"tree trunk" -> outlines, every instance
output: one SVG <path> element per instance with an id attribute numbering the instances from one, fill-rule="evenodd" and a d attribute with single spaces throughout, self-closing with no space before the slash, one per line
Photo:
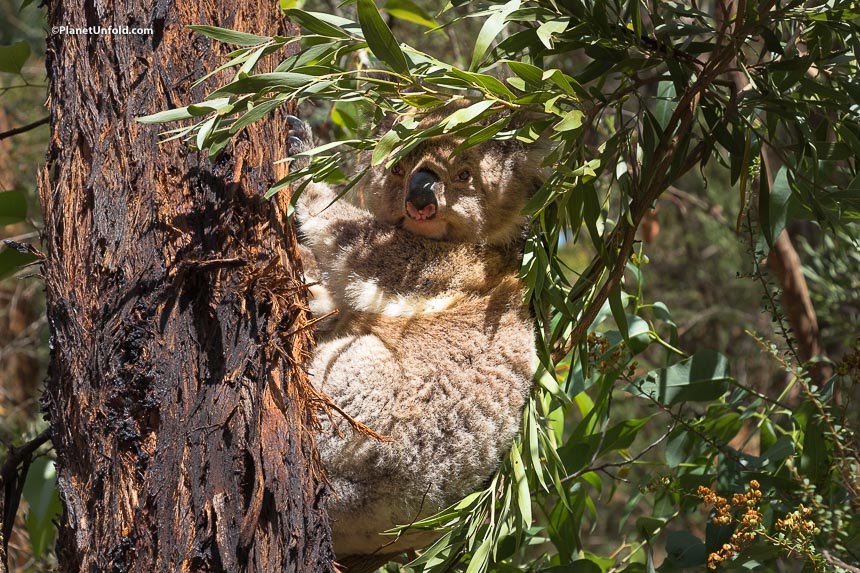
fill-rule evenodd
<path id="1" fill-rule="evenodd" d="M 43 405 L 52 425 L 64 512 L 59 525 L 58 554 L 62 571 L 266 571 L 331 572 L 330 534 L 323 506 L 325 493 L 313 444 L 314 400 L 302 367 L 312 344 L 293 228 L 286 226 L 286 197 L 265 203 L 260 196 L 278 176 L 272 162 L 286 154 L 287 125 L 281 118 L 251 129 L 213 164 L 181 142 L 157 143 L 158 128 L 137 123 L 135 117 L 201 100 L 207 88 L 190 84 L 223 61 L 230 48 L 210 42 L 185 27 L 191 24 L 209 24 L 266 34 L 287 32 L 272 0 L 176 0 L 129 2 L 110 0 L 49 0 L 49 27 L 125 26 L 154 28 L 151 35 L 49 35 L 47 58 L 52 137 L 40 183 L 46 256 L 44 267 L 53 356 Z"/>

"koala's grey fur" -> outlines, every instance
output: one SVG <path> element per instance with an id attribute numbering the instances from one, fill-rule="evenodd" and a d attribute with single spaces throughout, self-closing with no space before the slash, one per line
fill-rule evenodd
<path id="1" fill-rule="evenodd" d="M 309 279 L 322 281 L 311 304 L 319 317 L 335 307 L 339 313 L 321 334 L 311 371 L 313 384 L 352 417 L 392 440 L 382 442 L 352 430 L 346 423 L 336 420 L 317 437 L 318 448 L 335 493 L 328 505 L 337 559 L 345 556 L 390 553 L 421 547 L 433 539 L 425 534 L 405 534 L 394 544 L 379 532 L 435 513 L 483 485 L 502 460 L 521 424 L 522 410 L 533 374 L 535 350 L 533 320 L 523 302 L 523 289 L 517 278 L 524 233 L 523 206 L 540 184 L 539 159 L 515 142 L 487 142 L 450 158 L 459 140 L 443 134 L 420 145 L 394 169 L 372 168 L 359 185 L 366 210 L 336 199 L 333 189 L 311 182 L 298 199 L 297 214 L 303 241 L 313 254 Z M 405 209 L 405 195 L 412 175 L 428 168 L 440 179 L 433 187 L 439 210 L 429 221 L 414 220 Z M 421 127 L 432 126 L 452 112 L 450 107 L 422 120 Z M 306 128 L 293 119 L 294 135 L 306 140 Z"/>

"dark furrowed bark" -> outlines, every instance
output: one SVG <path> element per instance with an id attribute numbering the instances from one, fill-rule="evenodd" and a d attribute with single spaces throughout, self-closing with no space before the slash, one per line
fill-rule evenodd
<path id="1" fill-rule="evenodd" d="M 294 233 L 286 224 L 286 197 L 263 202 L 262 192 L 279 177 L 272 161 L 285 156 L 287 128 L 282 116 L 250 130 L 213 164 L 181 142 L 157 145 L 158 127 L 135 123 L 135 117 L 202 100 L 206 87 L 191 88 L 192 82 L 222 62 L 231 48 L 211 42 L 184 27 L 191 24 L 217 25 L 260 34 L 285 33 L 272 0 L 186 0 L 127 2 L 104 0 L 50 0 L 49 26 L 151 26 L 152 35 L 50 35 L 48 42 L 52 139 L 40 184 L 47 258 L 44 267 L 53 350 L 44 406 L 52 424 L 64 510 L 57 550 L 63 571 L 331 571 L 330 535 L 323 507 L 325 497 L 309 428 L 315 422 L 311 392 L 302 366 L 311 346 Z"/>

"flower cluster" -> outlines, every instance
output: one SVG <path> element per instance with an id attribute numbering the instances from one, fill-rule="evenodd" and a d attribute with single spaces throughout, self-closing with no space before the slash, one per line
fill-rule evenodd
<path id="1" fill-rule="evenodd" d="M 640 487 L 640 491 L 642 494 L 651 493 L 664 490 L 668 488 L 673 482 L 669 476 L 665 475 L 656 477 L 648 483 Z"/>
<path id="2" fill-rule="evenodd" d="M 620 344 L 610 351 L 611 344 L 608 338 L 599 334 L 592 332 L 587 335 L 586 341 L 588 348 L 588 356 L 589 362 L 593 364 L 601 374 L 611 371 L 619 371 L 622 362 L 626 360 L 629 356 L 625 351 L 624 346 Z M 627 368 L 626 377 L 631 378 L 634 376 L 637 365 L 634 361 Z"/>
<path id="3" fill-rule="evenodd" d="M 797 510 L 788 514 L 782 519 L 777 519 L 776 526 L 777 530 L 781 531 L 789 535 L 803 539 L 820 532 L 814 521 L 809 519 L 814 511 L 810 508 L 805 507 L 801 504 Z"/>
<path id="4" fill-rule="evenodd" d="M 751 479 L 745 493 L 735 493 L 730 500 L 718 495 L 708 487 L 700 486 L 697 491 L 698 496 L 706 503 L 714 507 L 715 513 L 711 519 L 712 523 L 719 525 L 737 524 L 728 542 L 723 545 L 719 550 L 710 554 L 708 558 L 708 567 L 715 570 L 719 564 L 732 558 L 756 538 L 756 530 L 762 522 L 762 514 L 759 510 L 759 505 L 762 495 L 759 482 Z"/>

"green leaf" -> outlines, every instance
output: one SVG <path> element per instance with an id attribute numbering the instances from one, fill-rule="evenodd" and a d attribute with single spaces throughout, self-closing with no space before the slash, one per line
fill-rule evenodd
<path id="1" fill-rule="evenodd" d="M 327 37 L 346 39 L 352 37 L 342 27 L 356 24 L 352 21 L 323 14 L 295 9 L 288 9 L 286 12 L 287 17 L 292 21 L 298 24 L 304 29 L 315 34 Z"/>
<path id="2" fill-rule="evenodd" d="M 567 565 L 561 565 L 539 570 L 539 573 L 601 573 L 602 570 L 600 566 L 591 560 L 587 559 L 579 559 Z"/>
<path id="3" fill-rule="evenodd" d="M 560 70 L 555 68 L 544 71 L 542 74 L 542 79 L 550 81 L 566 93 L 577 98 L 580 97 L 588 97 L 588 95 L 582 88 L 577 81 Z"/>
<path id="4" fill-rule="evenodd" d="M 477 573 L 484 570 L 488 562 L 491 545 L 491 538 L 488 537 L 483 540 L 474 553 L 467 569 L 465 573 Z"/>
<path id="5" fill-rule="evenodd" d="M 483 100 L 456 111 L 443 120 L 444 130 L 446 132 L 459 125 L 471 122 L 482 113 L 494 105 L 493 100 Z"/>
<path id="6" fill-rule="evenodd" d="M 404 54 L 391 31 L 380 15 L 373 0 L 358 0 L 357 4 L 358 20 L 370 49 L 379 59 L 387 64 L 395 71 L 402 74 L 409 75 L 409 65 Z"/>
<path id="7" fill-rule="evenodd" d="M 403 94 L 402 97 L 403 101 L 409 105 L 416 108 L 429 108 L 437 106 L 443 103 L 443 101 L 435 97 L 425 94 Z"/>
<path id="8" fill-rule="evenodd" d="M 147 124 L 162 123 L 188 119 L 195 116 L 189 111 L 189 106 L 168 110 L 145 116 L 136 118 L 136 122 Z"/>
<path id="9" fill-rule="evenodd" d="M 489 125 L 470 135 L 451 152 L 451 156 L 455 156 L 466 149 L 490 139 L 505 127 L 509 119 L 504 117 Z"/>
<path id="10" fill-rule="evenodd" d="M 62 509 L 58 496 L 56 471 L 52 460 L 43 457 L 35 459 L 30 466 L 24 486 L 23 495 L 29 506 L 29 512 L 27 518 L 27 527 L 32 546 L 34 557 L 39 558 L 49 546 L 56 533 L 56 529 L 53 522 L 59 515 Z"/>
<path id="11" fill-rule="evenodd" d="M 526 63 L 514 61 L 507 61 L 507 64 L 514 73 L 525 81 L 527 85 L 538 88 L 543 85 L 543 70 L 536 66 Z"/>
<path id="12" fill-rule="evenodd" d="M 787 458 L 795 453 L 795 444 L 793 439 L 787 435 L 783 435 L 764 453 L 756 460 L 755 467 L 761 468 L 773 463 L 779 464 Z"/>
<path id="13" fill-rule="evenodd" d="M 469 71 L 476 71 L 478 68 L 491 43 L 498 37 L 502 29 L 505 25 L 507 16 L 520 7 L 520 0 L 511 0 L 502 6 L 497 6 L 492 8 L 493 13 L 486 21 L 478 35 L 469 68 Z"/>
<path id="14" fill-rule="evenodd" d="M 232 105 L 230 105 L 230 98 L 225 97 L 207 101 L 202 103 L 189 105 L 187 109 L 190 114 L 195 117 L 206 115 L 215 111 L 220 111 L 222 114 L 225 111 L 232 111 Z"/>
<path id="15" fill-rule="evenodd" d="M 36 255 L 29 253 L 21 253 L 7 247 L 0 252 L 0 279 L 4 278 L 18 271 L 22 267 L 37 260 Z"/>
<path id="16" fill-rule="evenodd" d="M 514 93 L 496 78 L 487 74 L 483 74 L 471 72 L 465 72 L 456 68 L 451 70 L 452 75 L 463 79 L 479 89 L 485 90 L 496 97 L 505 97 L 511 100 L 516 98 Z"/>
<path id="17" fill-rule="evenodd" d="M 523 522 L 524 527 L 530 527 L 532 523 L 532 514 L 531 499 L 528 481 L 526 477 L 525 468 L 519 450 L 519 445 L 515 443 L 511 450 L 511 462 L 516 483 L 517 489 L 517 503 Z"/>
<path id="18" fill-rule="evenodd" d="M 190 25 L 189 28 L 200 33 L 205 36 L 219 41 L 235 45 L 244 46 L 253 46 L 269 42 L 273 38 L 266 36 L 259 36 L 252 34 L 222 28 L 213 26 L 201 25 Z"/>
<path id="19" fill-rule="evenodd" d="M 214 160 L 218 155 L 232 140 L 232 136 L 229 129 L 219 128 L 212 133 L 207 146 L 209 159 Z"/>
<path id="20" fill-rule="evenodd" d="M 638 316 L 632 315 L 626 315 L 628 325 L 627 334 L 627 342 L 630 349 L 633 354 L 637 354 L 642 352 L 651 344 L 651 328 L 647 321 Z"/>
<path id="21" fill-rule="evenodd" d="M 686 401 L 709 401 L 719 398 L 727 389 L 728 381 L 732 379 L 729 373 L 728 362 L 725 356 L 715 351 L 707 350 L 698 352 L 691 357 L 671 366 L 654 370 L 636 379 L 634 385 L 641 395 L 648 396 L 665 405 L 672 405 Z"/>
<path id="22" fill-rule="evenodd" d="M 772 247 L 783 231 L 787 222 L 789 206 L 792 193 L 787 176 L 787 170 L 784 166 L 780 168 L 773 181 L 772 187 L 768 186 L 769 180 L 766 170 L 766 162 L 762 159 L 761 165 L 760 204 L 759 213 L 761 228 L 767 242 L 768 246 Z"/>
<path id="23" fill-rule="evenodd" d="M 826 437 L 828 433 L 825 423 L 814 417 L 805 428 L 800 465 L 801 475 L 808 477 L 816 485 L 822 485 L 827 478 L 831 467 L 829 448 L 830 445 Z"/>
<path id="24" fill-rule="evenodd" d="M 244 77 L 220 88 L 208 96 L 208 98 L 221 97 L 225 95 L 248 94 L 258 94 L 271 90 L 289 93 L 320 81 L 316 76 L 306 74 L 289 72 L 272 72 Z"/>
<path id="25" fill-rule="evenodd" d="M 696 459 L 701 453 L 703 447 L 706 443 L 693 433 L 682 428 L 679 428 L 672 432 L 667 442 L 665 455 L 667 464 L 670 468 L 677 468 L 682 464 Z"/>
<path id="26" fill-rule="evenodd" d="M 199 127 L 196 139 L 196 145 L 198 149 L 204 149 L 206 141 L 212 131 L 215 127 L 218 118 L 217 116 L 213 116 Z"/>
<path id="27" fill-rule="evenodd" d="M 429 15 L 425 10 L 414 3 L 410 0 L 388 0 L 384 7 L 387 12 L 396 18 L 407 21 L 429 28 L 437 28 L 441 25 Z"/>
<path id="28" fill-rule="evenodd" d="M 626 420 L 614 426 L 601 435 L 597 434 L 589 437 L 589 443 L 595 446 L 600 445 L 600 449 L 596 454 L 601 455 L 610 452 L 625 450 L 632 444 L 638 434 L 639 430 L 645 426 L 652 416 L 648 416 L 638 419 Z"/>
<path id="29" fill-rule="evenodd" d="M 662 129 L 665 130 L 668 125 L 677 105 L 675 87 L 673 81 L 662 81 L 658 83 L 656 104 L 655 105 L 655 118 Z"/>
<path id="30" fill-rule="evenodd" d="M 12 190 L 10 191 L 0 192 L 0 226 L 17 223 L 25 220 L 27 215 L 27 201 L 26 194 L 22 191 Z"/>
<path id="31" fill-rule="evenodd" d="M 679 567 L 696 567 L 706 565 L 707 553 L 705 543 L 700 539 L 691 533 L 686 531 L 677 531 L 669 534 L 666 545 L 667 558 L 673 564 Z"/>
<path id="32" fill-rule="evenodd" d="M 666 525 L 667 521 L 666 519 L 651 517 L 640 517 L 636 522 L 636 529 L 640 536 L 645 538 L 649 538 L 662 529 Z"/>
<path id="33" fill-rule="evenodd" d="M 373 165 L 378 165 L 388 157 L 401 141 L 400 136 L 395 129 L 391 129 L 379 140 L 374 149 L 372 154 L 371 163 Z"/>
<path id="34" fill-rule="evenodd" d="M 581 127 L 584 116 L 583 112 L 579 110 L 571 110 L 565 114 L 561 121 L 553 125 L 552 129 L 559 132 L 570 131 L 577 129 Z"/>
<path id="35" fill-rule="evenodd" d="M 612 315 L 615 320 L 621 334 L 625 341 L 628 339 L 628 327 L 624 303 L 622 299 L 621 284 L 616 284 L 610 291 L 608 299 Z"/>
<path id="36" fill-rule="evenodd" d="M 27 41 L 21 41 L 10 45 L 0 45 L 0 72 L 16 74 L 20 74 L 24 64 L 30 54 L 30 47 Z"/>
<path id="37" fill-rule="evenodd" d="M 352 145 L 362 143 L 362 140 L 356 139 L 350 140 L 340 140 L 327 143 L 304 151 L 293 156 L 294 157 L 312 157 L 314 156 L 343 145 Z"/>
<path id="38" fill-rule="evenodd" d="M 545 47 L 549 49 L 553 49 L 553 36 L 561 33 L 565 31 L 569 23 L 569 18 L 557 18 L 559 19 L 550 20 L 543 22 L 538 28 L 536 32 L 538 37 Z"/>
<path id="39" fill-rule="evenodd" d="M 251 124 L 260 119 L 279 106 L 284 103 L 285 99 L 279 98 L 274 98 L 257 104 L 251 109 L 244 114 L 230 126 L 230 132 L 234 134 Z"/>

